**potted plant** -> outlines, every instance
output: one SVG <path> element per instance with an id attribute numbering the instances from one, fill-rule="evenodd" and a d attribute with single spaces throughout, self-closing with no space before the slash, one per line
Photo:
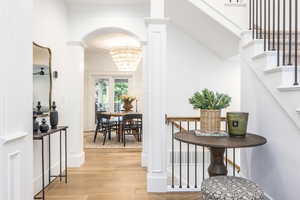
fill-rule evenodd
<path id="1" fill-rule="evenodd" d="M 200 92 L 196 92 L 189 100 L 189 102 L 193 105 L 194 109 L 200 109 L 201 118 L 200 122 L 201 126 L 201 132 L 216 132 L 220 131 L 221 115 L 221 110 L 228 107 L 230 105 L 231 101 L 231 97 L 225 94 L 212 91 L 208 90 L 209 89 L 205 89 Z"/>
<path id="2" fill-rule="evenodd" d="M 132 112 L 133 105 L 132 104 L 133 101 L 136 100 L 136 97 L 127 95 L 123 95 L 122 94 L 121 99 L 124 103 L 123 107 L 125 112 Z"/>

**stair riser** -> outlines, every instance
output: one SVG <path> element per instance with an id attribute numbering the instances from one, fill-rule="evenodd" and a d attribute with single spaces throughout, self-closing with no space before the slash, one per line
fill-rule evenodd
<path id="1" fill-rule="evenodd" d="M 262 40 L 256 40 L 252 41 L 245 46 L 243 48 L 245 52 L 246 53 L 251 57 L 253 57 L 260 54 L 264 52 L 264 44 Z"/>
<path id="2" fill-rule="evenodd" d="M 293 70 L 289 71 L 287 71 L 281 72 L 281 86 L 286 87 L 294 86 L 293 85 L 294 83 L 295 71 Z M 300 74 L 298 70 L 298 78 Z"/>

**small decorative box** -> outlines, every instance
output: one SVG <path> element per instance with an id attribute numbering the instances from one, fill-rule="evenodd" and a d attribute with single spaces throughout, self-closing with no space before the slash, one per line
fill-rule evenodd
<path id="1" fill-rule="evenodd" d="M 196 130 L 195 133 L 196 136 L 207 136 L 222 137 L 229 136 L 229 134 L 225 132 L 220 131 L 220 132 L 205 133 L 198 130 Z"/>

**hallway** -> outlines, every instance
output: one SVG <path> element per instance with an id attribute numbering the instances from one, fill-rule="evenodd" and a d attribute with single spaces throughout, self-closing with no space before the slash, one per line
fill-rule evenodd
<path id="1" fill-rule="evenodd" d="M 183 199 L 188 200 L 199 200 L 199 193 L 183 193 L 161 194 L 146 193 L 146 169 L 140 167 L 140 152 L 129 150 L 124 151 L 124 149 L 86 149 L 86 162 L 81 168 L 75 169 L 69 169 L 69 183 L 66 185 L 58 180 L 50 186 L 46 194 L 46 198 L 49 200 L 120 200 L 118 199 L 127 200 L 179 200 Z"/>

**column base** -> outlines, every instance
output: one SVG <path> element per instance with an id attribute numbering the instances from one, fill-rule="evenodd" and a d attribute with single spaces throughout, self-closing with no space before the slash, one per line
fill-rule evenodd
<path id="1" fill-rule="evenodd" d="M 147 178 L 147 192 L 159 193 L 163 193 L 167 192 L 167 176 L 166 174 L 154 173 L 148 173 Z"/>
<path id="2" fill-rule="evenodd" d="M 67 156 L 69 156 L 68 159 L 68 167 L 73 167 L 77 168 L 82 166 L 81 165 L 85 162 L 85 152 L 81 152 L 80 154 L 72 154 Z"/>

